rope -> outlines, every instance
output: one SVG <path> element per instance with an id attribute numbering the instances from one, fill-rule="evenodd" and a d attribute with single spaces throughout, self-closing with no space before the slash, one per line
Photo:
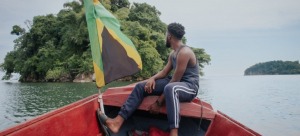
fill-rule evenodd
<path id="1" fill-rule="evenodd" d="M 201 99 L 199 98 L 200 103 L 201 107 L 201 114 L 199 124 L 198 130 L 201 130 L 202 119 L 203 115 L 203 105 Z"/>

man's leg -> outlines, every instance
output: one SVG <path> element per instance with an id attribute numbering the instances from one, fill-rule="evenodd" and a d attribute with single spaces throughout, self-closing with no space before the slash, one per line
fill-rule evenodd
<path id="1" fill-rule="evenodd" d="M 135 87 L 131 94 L 129 96 L 125 103 L 121 108 L 119 115 L 123 117 L 125 120 L 129 118 L 128 117 L 132 116 L 131 115 L 141 103 L 143 101 L 144 97 L 151 95 L 161 95 L 163 92 L 165 86 L 169 83 L 170 79 L 166 78 L 162 79 L 159 79 L 155 81 L 155 87 L 152 93 L 150 94 L 146 92 L 144 88 L 146 83 L 147 82 L 138 83 Z"/>
<path id="2" fill-rule="evenodd" d="M 119 130 L 124 121 L 125 120 L 129 118 L 136 109 L 140 105 L 144 98 L 145 97 L 149 95 L 161 95 L 163 92 L 165 86 L 169 83 L 170 79 L 169 78 L 165 78 L 163 79 L 159 79 L 155 81 L 155 88 L 151 94 L 147 93 L 144 88 L 146 83 L 147 82 L 142 82 L 137 84 L 130 95 L 129 96 L 125 103 L 121 108 L 117 117 L 113 119 L 109 119 L 106 121 L 107 125 L 111 130 L 113 133 L 117 133 Z"/>
<path id="3" fill-rule="evenodd" d="M 180 110 L 180 102 L 188 102 L 194 99 L 197 94 L 198 90 L 197 90 L 194 88 L 190 88 L 187 83 L 183 82 L 172 82 L 174 83 L 170 83 L 165 87 L 164 92 L 166 104 L 168 120 L 170 126 L 169 126 L 172 132 L 172 129 L 178 129 L 179 127 L 180 118 L 179 114 Z"/>

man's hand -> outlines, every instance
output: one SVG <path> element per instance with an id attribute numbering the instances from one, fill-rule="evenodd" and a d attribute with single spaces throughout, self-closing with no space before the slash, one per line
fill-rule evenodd
<path id="1" fill-rule="evenodd" d="M 153 78 L 149 78 L 146 84 L 144 89 L 145 89 L 146 92 L 150 94 L 151 92 L 152 94 L 152 92 L 155 88 L 155 79 Z"/>
<path id="2" fill-rule="evenodd" d="M 161 107 L 155 102 L 156 103 L 152 103 L 154 104 L 150 105 L 148 109 L 151 114 L 158 114 L 160 110 Z"/>

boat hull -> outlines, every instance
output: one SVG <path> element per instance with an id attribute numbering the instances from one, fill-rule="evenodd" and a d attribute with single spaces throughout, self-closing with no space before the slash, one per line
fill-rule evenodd
<path id="1" fill-rule="evenodd" d="M 58 109 L 47 113 L 10 128 L 9 128 L 1 132 L 0 131 L 0 135 L 23 136 L 55 136 L 59 135 L 66 136 L 78 136 L 76 135 L 89 136 L 87 135 L 94 136 L 100 134 L 99 127 L 97 121 L 96 112 L 94 112 L 98 109 L 99 105 L 97 99 L 99 95 L 96 94 L 76 102 Z"/>

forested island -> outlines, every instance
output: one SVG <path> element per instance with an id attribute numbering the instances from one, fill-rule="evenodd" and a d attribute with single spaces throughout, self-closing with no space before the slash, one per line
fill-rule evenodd
<path id="1" fill-rule="evenodd" d="M 72 1 L 64 4 L 64 8 L 56 14 L 52 14 L 35 16 L 32 21 L 29 20 L 25 21 L 26 29 L 14 24 L 12 28 L 11 34 L 18 36 L 14 41 L 14 50 L 8 53 L 5 58 L 4 62 L 0 67 L 6 74 L 2 79 L 9 79 L 12 73 L 20 73 L 20 82 L 66 82 L 73 81 L 79 76 L 85 75 L 89 76 L 93 74 L 92 58 L 85 15 L 82 1 Z M 103 0 L 103 5 L 117 17 L 121 24 L 121 29 L 133 42 L 142 58 L 143 64 L 143 70 L 127 79 L 138 80 L 146 79 L 162 69 L 167 60 L 170 49 L 166 48 L 165 43 L 166 24 L 162 22 L 159 16 L 161 14 L 156 8 L 145 3 L 134 3 L 131 5 L 128 0 Z M 202 68 L 210 62 L 210 56 L 206 53 L 204 49 L 198 48 L 192 48 L 196 55 L 199 62 L 200 70 L 200 74 L 203 75 Z"/>
<path id="2" fill-rule="evenodd" d="M 244 75 L 279 75 L 296 74 L 300 74 L 300 66 L 299 61 L 283 61 L 279 60 L 277 61 L 272 61 L 261 63 L 256 64 L 250 67 L 245 70 Z"/>

